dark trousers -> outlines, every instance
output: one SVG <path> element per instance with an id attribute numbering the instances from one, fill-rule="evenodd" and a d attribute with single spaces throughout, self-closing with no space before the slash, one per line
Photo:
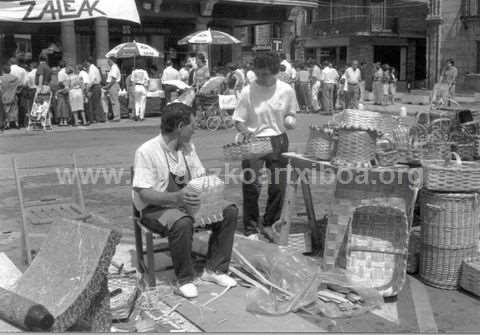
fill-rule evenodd
<path id="1" fill-rule="evenodd" d="M 3 130 L 5 126 L 5 121 L 6 117 L 3 104 L 0 99 L 0 130 Z"/>
<path id="2" fill-rule="evenodd" d="M 238 215 L 238 208 L 232 205 L 225 208 L 223 212 L 224 218 L 223 222 L 219 222 L 212 224 L 212 233 L 209 240 L 207 258 L 205 268 L 210 271 L 224 273 L 228 272 L 232 251 Z M 175 274 L 179 284 L 182 285 L 193 281 L 194 275 L 193 263 L 191 256 L 192 251 L 193 229 L 194 223 L 191 217 L 186 216 L 174 223 L 168 233 L 168 238 L 171 256 Z"/>
<path id="3" fill-rule="evenodd" d="M 105 114 L 103 110 L 101 99 L 102 92 L 101 91 L 101 86 L 97 84 L 98 85 L 93 85 L 90 89 L 91 95 L 89 99 L 88 113 L 87 117 L 90 122 L 94 121 L 99 122 L 104 122 L 105 120 Z"/>
<path id="4" fill-rule="evenodd" d="M 288 161 L 280 155 L 288 151 L 289 141 L 286 134 L 282 134 L 271 138 L 273 153 L 260 159 L 246 160 L 242 161 L 242 165 L 244 180 L 242 185 L 243 199 L 243 219 L 245 235 L 254 234 L 258 232 L 259 212 L 259 207 L 258 202 L 261 191 L 261 184 L 259 180 L 259 172 L 264 166 L 268 170 L 269 176 L 268 198 L 264 216 L 264 226 L 272 226 L 280 217 L 282 207 L 284 198 L 287 177 L 286 168 Z"/>

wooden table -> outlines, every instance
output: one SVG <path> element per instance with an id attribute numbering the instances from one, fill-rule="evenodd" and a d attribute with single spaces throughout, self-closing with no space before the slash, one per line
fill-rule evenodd
<path id="1" fill-rule="evenodd" d="M 315 228 L 317 217 L 315 211 L 311 188 L 311 180 L 307 171 L 315 171 L 328 174 L 335 177 L 335 205 L 330 208 L 328 213 L 329 217 L 334 217 L 342 224 L 347 225 L 356 208 L 365 205 L 379 203 L 383 205 L 403 208 L 407 213 L 411 223 L 415 203 L 418 192 L 418 176 L 421 176 L 421 168 L 412 169 L 405 165 L 398 165 L 387 168 L 362 168 L 336 167 L 329 162 L 313 160 L 300 154 L 292 153 L 286 153 L 282 155 L 290 161 L 287 168 L 287 187 L 280 220 L 274 224 L 275 242 L 281 245 L 287 245 L 292 221 L 292 215 L 295 210 L 295 201 L 298 184 L 300 183 L 305 204 L 308 225 L 312 232 L 312 243 L 314 248 L 320 236 L 315 236 Z"/>

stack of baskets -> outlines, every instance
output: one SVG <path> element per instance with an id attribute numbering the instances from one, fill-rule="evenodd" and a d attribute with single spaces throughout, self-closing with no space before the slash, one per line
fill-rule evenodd
<path id="1" fill-rule="evenodd" d="M 368 168 L 377 165 L 376 156 L 376 142 L 379 137 L 383 136 L 383 132 L 388 131 L 391 135 L 393 126 L 393 121 L 385 121 L 386 117 L 379 113 L 361 110 L 355 110 L 347 109 L 333 120 L 339 124 L 337 129 L 338 137 L 335 152 L 335 157 L 332 162 L 336 165 L 353 167 Z"/>
<path id="2" fill-rule="evenodd" d="M 432 286 L 445 289 L 456 289 L 459 284 L 460 273 L 463 261 L 476 255 L 479 236 L 479 194 L 477 193 L 480 189 L 480 164 L 472 162 L 462 162 L 457 154 L 453 154 L 457 160 L 453 162 L 439 161 L 426 161 L 422 163 L 424 168 L 424 188 L 420 195 L 421 221 L 421 233 L 422 245 L 420 259 L 420 275 L 423 281 Z"/>

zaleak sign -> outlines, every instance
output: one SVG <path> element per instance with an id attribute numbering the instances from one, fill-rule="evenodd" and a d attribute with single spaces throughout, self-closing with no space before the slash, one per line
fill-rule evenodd
<path id="1" fill-rule="evenodd" d="M 139 15 L 136 6 L 135 0 L 22 0 L 16 1 L 4 0 L 0 0 L 0 21 L 8 21 L 38 23 L 43 22 L 57 22 L 96 18 L 101 17 L 124 20 L 140 23 Z"/>

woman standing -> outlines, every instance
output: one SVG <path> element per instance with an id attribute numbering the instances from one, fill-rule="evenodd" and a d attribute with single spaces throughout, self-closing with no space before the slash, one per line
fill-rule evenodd
<path id="1" fill-rule="evenodd" d="M 286 171 L 287 161 L 281 154 L 288 151 L 289 141 L 285 129 L 293 127 L 298 106 L 295 93 L 292 87 L 276 78 L 280 67 L 280 59 L 276 54 L 270 53 L 256 55 L 254 62 L 254 71 L 257 79 L 242 90 L 237 107 L 232 118 L 236 123 L 236 129 L 246 137 L 269 138 L 274 152 L 261 158 L 242 161 L 244 180 L 242 185 L 243 197 L 243 218 L 245 233 L 250 239 L 259 239 L 259 233 L 272 234 L 271 226 L 279 219 L 284 197 L 286 182 Z M 259 180 L 259 173 L 265 166 L 270 176 L 267 203 L 263 220 L 264 231 L 259 220 L 259 207 L 258 203 L 261 187 Z"/>
<path id="2" fill-rule="evenodd" d="M 383 78 L 383 71 L 379 62 L 375 63 L 375 71 L 373 77 L 373 84 L 374 104 L 377 105 L 381 105 L 383 101 L 383 86 L 382 82 Z"/>
<path id="3" fill-rule="evenodd" d="M 14 123 L 16 128 L 19 128 L 18 119 L 18 111 L 17 92 L 20 82 L 18 78 L 10 73 L 11 71 L 10 65 L 4 65 L 2 68 L 2 75 L 0 76 L 1 94 L 1 101 L 3 106 L 5 118 L 4 123 L 4 128 L 9 130 L 11 123 Z"/>
<path id="4" fill-rule="evenodd" d="M 384 105 L 388 105 L 389 99 L 390 79 L 390 67 L 388 64 L 384 64 L 383 67 L 383 75 L 382 79 L 383 91 L 383 103 Z"/>
<path id="5" fill-rule="evenodd" d="M 389 98 L 391 104 L 395 104 L 396 89 L 396 85 L 397 81 L 396 72 L 395 68 L 392 67 L 390 73 L 389 92 Z"/>
<path id="6" fill-rule="evenodd" d="M 66 71 L 69 75 L 68 84 L 69 82 L 69 100 L 74 122 L 73 126 L 76 126 L 80 124 L 78 117 L 79 113 L 82 120 L 82 124 L 86 126 L 87 124 L 84 108 L 83 83 L 83 81 L 80 75 L 80 66 L 76 66 L 74 69 L 70 68 Z"/>
<path id="7" fill-rule="evenodd" d="M 131 78 L 131 82 L 133 86 L 134 102 L 135 100 L 134 107 L 135 114 L 134 121 L 139 121 L 137 120 L 143 121 L 146 107 L 147 93 L 147 89 L 150 80 L 148 74 L 143 65 L 139 64 L 136 69 L 132 71 Z"/>

